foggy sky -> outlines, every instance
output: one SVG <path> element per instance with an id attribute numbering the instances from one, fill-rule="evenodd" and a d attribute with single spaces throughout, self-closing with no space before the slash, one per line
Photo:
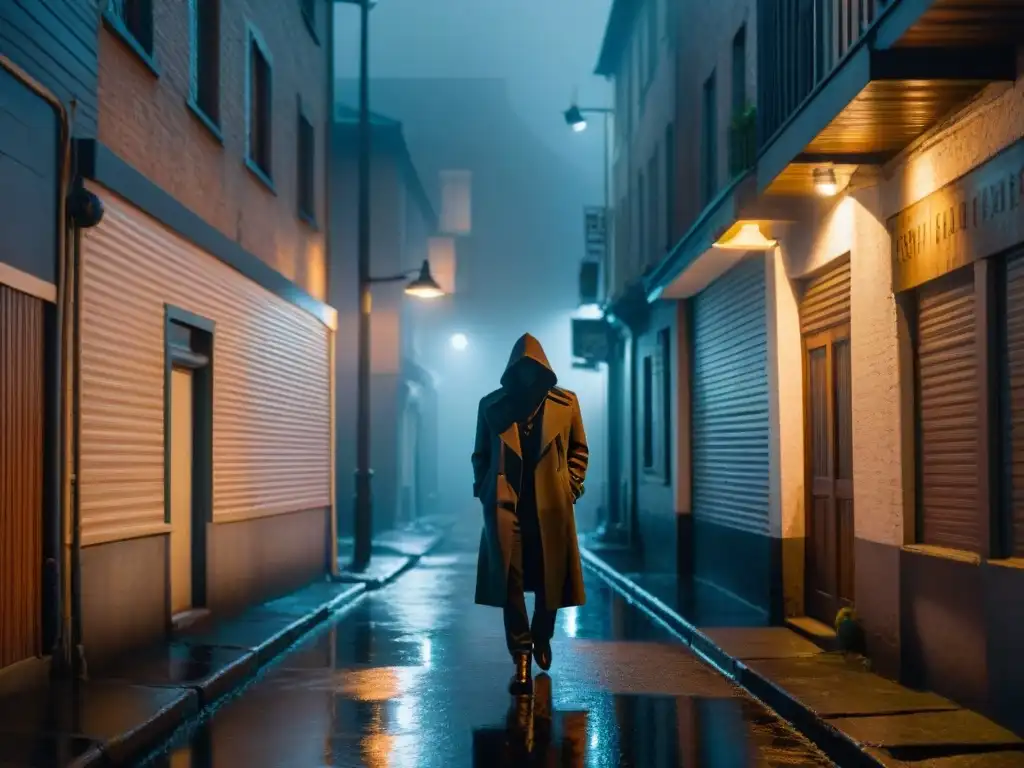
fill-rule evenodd
<path id="1" fill-rule="evenodd" d="M 611 87 L 593 73 L 611 0 L 381 0 L 371 14 L 370 109 L 401 121 L 414 162 L 436 204 L 438 163 L 456 162 L 474 169 L 473 234 L 458 244 L 459 287 L 445 309 L 433 307 L 432 324 L 456 323 L 435 337 L 425 361 L 438 381 L 439 435 L 441 508 L 453 511 L 472 501 L 469 455 L 473 447 L 477 399 L 496 387 L 514 339 L 526 330 L 540 338 L 562 384 L 578 393 L 591 445 L 590 491 L 576 508 L 580 527 L 592 527 L 606 477 L 605 424 L 605 372 L 572 370 L 570 320 L 578 302 L 578 268 L 584 253 L 583 207 L 603 203 L 602 124 L 577 135 L 565 124 L 562 112 L 575 100 L 583 107 L 609 107 Z M 336 74 L 343 103 L 354 107 L 359 53 L 359 8 L 351 5 L 336 5 Z M 449 332 L 466 332 L 471 345 L 456 355 L 448 348 Z M 456 136 L 458 161 L 442 157 Z M 441 87 L 444 80 L 459 89 L 454 98 Z M 493 311 L 507 301 L 518 313 Z M 409 91 L 409 81 L 423 81 L 423 87 Z"/>
<path id="2" fill-rule="evenodd" d="M 370 75 L 381 78 L 449 78 L 482 77 L 506 79 L 513 104 L 525 124 L 546 144 L 573 164 L 594 190 L 592 204 L 602 203 L 602 137 L 597 125 L 582 134 L 571 133 L 561 115 L 576 95 L 581 106 L 610 106 L 611 92 L 607 83 L 593 73 L 611 0 L 382 0 L 371 12 Z M 339 3 L 336 7 L 336 70 L 338 77 L 350 78 L 358 76 L 358 7 Z"/>

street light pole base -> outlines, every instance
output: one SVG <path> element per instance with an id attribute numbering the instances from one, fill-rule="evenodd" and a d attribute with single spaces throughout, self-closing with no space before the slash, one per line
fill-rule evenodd
<path id="1" fill-rule="evenodd" d="M 350 573 L 362 573 L 367 569 L 370 563 L 372 554 L 372 515 L 373 511 L 372 488 L 373 469 L 362 470 L 358 468 L 355 473 L 354 520 L 354 549 L 352 562 L 343 571 Z"/>

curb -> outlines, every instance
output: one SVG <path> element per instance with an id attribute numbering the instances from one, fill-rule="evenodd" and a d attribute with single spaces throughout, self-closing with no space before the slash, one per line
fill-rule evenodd
<path id="1" fill-rule="evenodd" d="M 581 554 L 584 564 L 645 613 L 678 637 L 701 658 L 799 731 L 825 753 L 827 757 L 843 768 L 886 768 L 886 764 L 865 751 L 866 747 L 833 726 L 788 692 L 726 652 L 696 626 L 685 619 L 659 599 L 620 573 L 596 554 L 585 547 L 581 547 Z"/>
<path id="2" fill-rule="evenodd" d="M 166 686 L 182 693 L 179 699 L 159 712 L 152 720 L 113 738 L 85 760 L 74 762 L 75 768 L 90 766 L 144 764 L 163 751 L 179 732 L 189 728 L 212 712 L 226 698 L 239 695 L 256 679 L 265 668 L 314 629 L 340 611 L 347 611 L 354 607 L 370 592 L 390 584 L 413 568 L 442 542 L 444 536 L 438 536 L 421 554 L 406 557 L 406 563 L 389 574 L 376 580 L 351 584 L 339 594 L 289 625 L 261 643 L 242 659 L 225 667 L 209 677 L 186 686 Z M 131 749 L 123 748 L 131 741 Z"/>
<path id="3" fill-rule="evenodd" d="M 434 534 L 431 541 L 418 554 L 412 555 L 405 554 L 397 550 L 386 547 L 380 548 L 387 551 L 388 556 L 405 558 L 404 564 L 384 576 L 376 577 L 362 577 L 358 574 L 347 574 L 331 579 L 336 583 L 349 583 L 364 586 L 367 591 L 374 591 L 386 586 L 419 564 L 422 558 L 427 556 L 438 547 L 444 539 L 444 531 Z"/>

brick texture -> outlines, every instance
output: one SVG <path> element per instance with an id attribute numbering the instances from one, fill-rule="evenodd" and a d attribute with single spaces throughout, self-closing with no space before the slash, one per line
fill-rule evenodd
<path id="1" fill-rule="evenodd" d="M 157 77 L 117 35 L 104 25 L 99 39 L 99 140 L 212 225 L 319 299 L 326 297 L 324 234 L 298 218 L 297 137 L 299 97 L 316 131 L 316 220 L 322 224 L 326 221 L 324 148 L 326 143 L 328 56 L 328 4 L 317 3 L 319 43 L 313 38 L 301 14 L 299 0 L 221 0 L 220 115 L 221 142 L 187 106 L 190 75 L 189 3 L 184 0 L 154 0 L 154 57 L 159 73 Z M 272 168 L 274 193 L 245 166 L 245 85 L 248 48 L 247 23 L 257 29 L 269 49 L 272 62 Z"/>

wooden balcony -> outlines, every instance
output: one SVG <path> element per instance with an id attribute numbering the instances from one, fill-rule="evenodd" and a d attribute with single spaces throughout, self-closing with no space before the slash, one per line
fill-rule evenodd
<path id="1" fill-rule="evenodd" d="M 841 181 L 860 165 L 884 163 L 992 82 L 1016 79 L 1016 44 L 1024 31 L 1024 0 L 758 0 L 759 61 L 758 98 L 758 189 L 777 194 L 806 194 L 812 190 L 812 171 L 823 164 L 833 167 Z"/>

